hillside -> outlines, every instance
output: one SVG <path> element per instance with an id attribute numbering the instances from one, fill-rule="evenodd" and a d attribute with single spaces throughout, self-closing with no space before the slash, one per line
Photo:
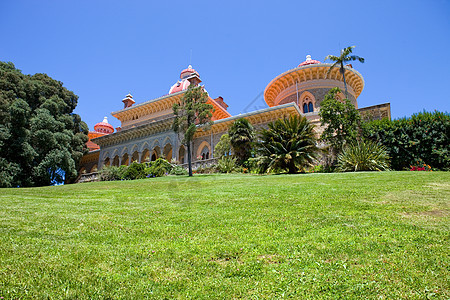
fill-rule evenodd
<path id="1" fill-rule="evenodd" d="M 280 298 L 284 297 L 307 298 L 431 298 L 444 299 L 450 297 L 449 282 L 449 234 L 450 172 L 375 172 L 368 173 L 278 175 L 274 176 L 236 175 L 199 175 L 192 178 L 170 177 L 118 182 L 104 182 L 26 189 L 0 189 L 0 296 L 6 298 L 179 298 Z"/>

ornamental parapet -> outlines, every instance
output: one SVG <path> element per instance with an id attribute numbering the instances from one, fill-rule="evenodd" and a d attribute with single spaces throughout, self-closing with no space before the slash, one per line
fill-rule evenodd
<path id="1" fill-rule="evenodd" d="M 327 73 L 332 65 L 333 64 L 326 64 L 322 63 L 320 64 L 315 64 L 303 66 L 289 70 L 275 77 L 266 87 L 264 93 L 264 98 L 267 104 L 272 107 L 278 104 L 280 96 L 283 92 L 290 87 L 297 85 L 299 89 L 302 89 L 303 85 L 308 84 L 310 85 L 315 83 L 320 85 L 320 81 L 327 85 L 332 85 L 333 81 L 343 83 L 343 77 L 338 68 L 333 68 L 327 76 Z M 350 91 L 354 93 L 356 99 L 361 93 L 364 87 L 364 80 L 361 74 L 353 68 L 346 66 L 345 69 L 345 78 Z M 330 81 L 327 83 L 324 81 Z"/>

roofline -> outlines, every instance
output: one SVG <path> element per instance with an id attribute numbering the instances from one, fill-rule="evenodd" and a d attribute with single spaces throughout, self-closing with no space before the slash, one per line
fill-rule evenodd
<path id="1" fill-rule="evenodd" d="M 111 115 L 114 115 L 129 110 L 133 109 L 137 107 L 145 105 L 151 103 L 159 101 L 163 99 L 169 98 L 173 96 L 179 95 L 185 92 L 187 90 L 183 90 L 175 93 L 165 95 L 154 99 L 148 100 L 144 102 L 140 103 L 130 107 L 124 108 L 120 110 L 111 112 Z"/>
<path id="2" fill-rule="evenodd" d="M 312 68 L 319 67 L 330 67 L 334 64 L 328 63 L 322 63 L 318 64 L 314 64 L 302 66 L 286 71 L 277 76 L 269 82 L 264 90 L 263 96 L 264 95 L 265 95 L 268 88 L 272 83 L 276 81 L 280 78 L 294 71 L 298 71 L 299 70 Z M 362 75 L 362 74 L 353 68 L 347 67 L 349 66 L 344 66 L 345 69 L 350 71 L 353 72 L 360 77 L 362 81 L 363 87 L 364 89 L 365 83 L 364 79 Z"/>
<path id="3" fill-rule="evenodd" d="M 292 102 L 286 104 L 274 106 L 258 110 L 243 114 L 238 114 L 240 115 L 233 116 L 215 121 L 214 120 L 214 124 L 216 124 L 233 120 L 247 117 L 258 114 L 281 109 L 293 106 L 301 116 L 302 113 L 296 103 Z"/>

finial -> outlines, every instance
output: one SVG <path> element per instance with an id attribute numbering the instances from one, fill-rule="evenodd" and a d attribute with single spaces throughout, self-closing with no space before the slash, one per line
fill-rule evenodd
<path id="1" fill-rule="evenodd" d="M 190 65 L 189 64 L 188 69 L 192 69 L 192 65 Z"/>
<path id="2" fill-rule="evenodd" d="M 310 61 L 311 59 L 311 55 L 307 55 L 306 57 L 306 61 Z"/>
<path id="3" fill-rule="evenodd" d="M 103 121 L 104 123 L 108 123 L 107 117 L 105 116 Z"/>

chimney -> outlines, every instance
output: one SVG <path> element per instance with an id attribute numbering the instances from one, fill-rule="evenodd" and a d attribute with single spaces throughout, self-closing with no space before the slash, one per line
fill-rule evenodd
<path id="1" fill-rule="evenodd" d="M 135 102 L 132 98 L 134 97 L 130 94 L 129 94 L 125 96 L 127 97 L 122 100 L 122 101 L 124 104 L 124 109 L 132 106 Z"/>
<path id="2" fill-rule="evenodd" d="M 227 110 L 228 106 L 228 105 L 224 102 L 223 97 L 219 96 L 218 98 L 214 99 L 216 102 L 226 110 Z"/>

